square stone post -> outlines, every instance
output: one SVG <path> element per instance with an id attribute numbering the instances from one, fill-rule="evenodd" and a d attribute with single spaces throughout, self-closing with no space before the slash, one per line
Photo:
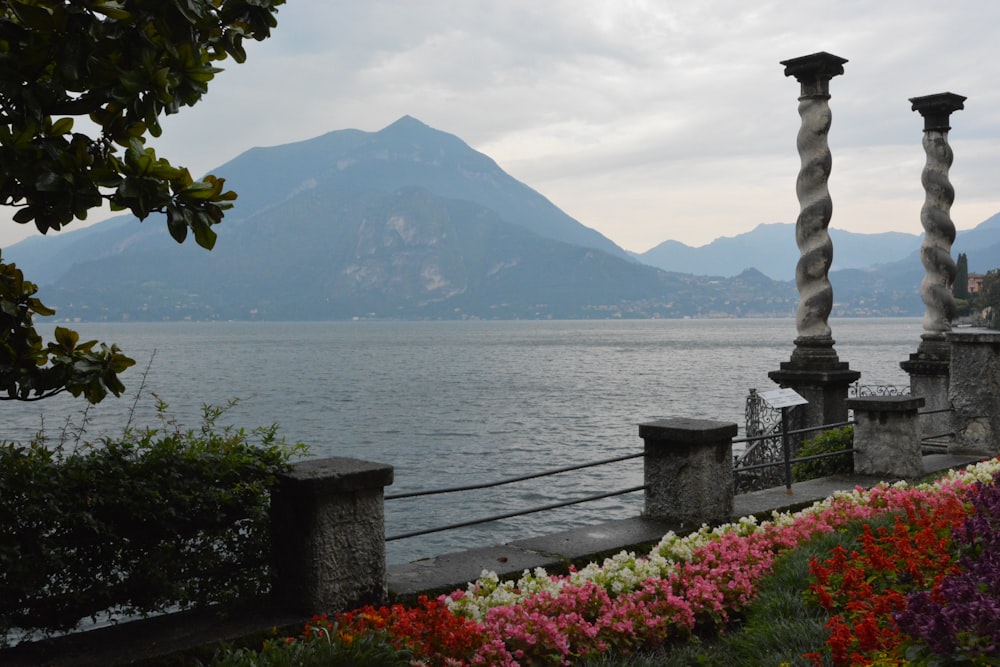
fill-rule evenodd
<path id="1" fill-rule="evenodd" d="M 896 396 L 847 399 L 847 407 L 853 410 L 856 423 L 854 430 L 854 461 L 855 473 L 893 478 L 914 479 L 923 475 L 922 451 L 918 411 L 925 403 L 924 397 Z"/>
<path id="2" fill-rule="evenodd" d="M 954 410 L 952 417 L 956 437 L 950 451 L 979 453 L 989 455 L 1000 455 L 1000 331 L 981 329 L 969 329 L 949 332 L 945 336 L 951 347 L 949 398 Z"/>
<path id="3" fill-rule="evenodd" d="M 280 476 L 272 500 L 272 547 L 275 571 L 274 594 L 276 601 L 290 611 L 307 615 L 335 612 L 365 604 L 385 602 L 387 595 L 385 552 L 384 487 L 393 482 L 393 468 L 389 465 L 349 458 L 335 457 L 296 463 L 290 472 Z"/>
<path id="4" fill-rule="evenodd" d="M 695 528 L 705 524 L 720 524 L 732 520 L 734 498 L 732 440 L 738 431 L 736 423 L 684 418 L 672 418 L 639 424 L 639 435 L 644 441 L 645 510 L 643 515 L 649 518 L 679 523 L 683 527 Z"/>
<path id="5" fill-rule="evenodd" d="M 926 411 L 931 413 L 922 415 L 920 420 L 922 440 L 930 439 L 940 442 L 950 441 L 952 429 L 952 414 L 943 410 L 948 410 L 951 406 L 948 396 L 949 391 L 950 363 L 948 359 L 920 359 L 919 353 L 911 355 L 909 360 L 900 362 L 900 366 L 910 377 L 910 396 L 920 396 L 924 398 Z"/>

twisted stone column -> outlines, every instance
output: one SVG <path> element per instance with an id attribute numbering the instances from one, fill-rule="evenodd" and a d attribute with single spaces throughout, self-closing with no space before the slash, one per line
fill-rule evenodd
<path id="1" fill-rule="evenodd" d="M 835 76 L 843 73 L 847 60 L 824 52 L 782 62 L 786 76 L 795 76 L 801 87 L 798 109 L 801 121 L 797 144 L 801 165 L 796 184 L 796 192 L 801 208 L 796 224 L 796 241 L 801 253 L 796 269 L 796 282 L 800 297 L 796 318 L 797 338 L 792 360 L 838 362 L 828 321 L 833 302 L 833 292 L 828 276 L 833 257 L 833 245 L 827 230 L 832 216 L 832 202 L 827 185 L 831 171 L 832 159 L 827 140 L 831 122 L 829 82 Z"/>
<path id="2" fill-rule="evenodd" d="M 924 117 L 923 145 L 927 159 L 921 176 L 926 198 L 921 210 L 921 220 L 925 233 L 921 249 L 921 260 L 926 272 L 921 285 L 921 296 L 925 306 L 922 337 L 917 351 L 899 365 L 909 375 L 911 395 L 925 397 L 926 413 L 920 416 L 921 437 L 952 445 L 950 437 L 945 435 L 953 431 L 952 414 L 943 411 L 951 406 L 951 343 L 946 338 L 956 309 L 952 289 L 957 267 L 951 256 L 951 247 L 957 233 L 949 213 L 955 193 L 947 175 L 954 157 L 947 140 L 950 113 L 963 108 L 965 97 L 949 93 L 911 98 L 912 108 Z"/>
<path id="3" fill-rule="evenodd" d="M 948 173 L 953 161 L 953 153 L 948 143 L 949 119 L 951 113 L 964 108 L 965 97 L 951 93 L 940 94 L 911 98 L 912 110 L 920 112 L 924 119 L 923 147 L 926 155 L 926 162 L 922 174 L 922 182 L 925 192 L 925 200 L 921 210 L 921 221 L 925 234 L 921 249 L 921 260 L 926 272 L 921 285 L 921 296 L 926 308 L 923 320 L 923 333 L 918 355 L 931 359 L 948 359 L 948 346 L 945 342 L 945 333 L 951 331 L 955 305 L 952 289 L 956 272 L 956 265 L 951 255 L 951 248 L 956 236 L 955 227 L 950 217 L 950 209 L 955 197 L 954 189 L 949 180 Z"/>
<path id="4" fill-rule="evenodd" d="M 847 363 L 839 361 L 828 322 L 833 303 L 833 291 L 828 276 L 833 257 L 833 246 L 827 229 L 832 216 L 832 203 L 827 186 L 832 163 L 827 137 L 831 123 L 829 83 L 832 78 L 843 73 L 846 60 L 825 51 L 781 62 L 787 76 L 793 76 L 800 82 L 799 113 L 802 121 L 796 142 L 801 164 L 795 187 L 801 208 L 796 224 L 796 240 L 801 253 L 796 269 L 796 282 L 800 297 L 796 318 L 797 337 L 790 361 L 781 363 L 780 370 L 768 372 L 769 377 L 781 386 L 795 389 L 808 402 L 795 410 L 792 428 L 817 426 L 847 420 L 846 398 L 849 384 L 860 377 L 860 373 L 850 370 Z"/>

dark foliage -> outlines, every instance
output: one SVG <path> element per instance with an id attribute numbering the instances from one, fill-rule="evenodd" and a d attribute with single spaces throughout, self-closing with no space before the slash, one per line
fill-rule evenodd
<path id="1" fill-rule="evenodd" d="M 849 453 L 795 464 L 793 468 L 793 481 L 803 481 L 833 475 L 853 472 L 853 458 Z M 848 426 L 840 428 L 831 429 L 805 441 L 797 456 L 805 457 L 844 451 L 853 448 L 853 427 Z"/>
<path id="2" fill-rule="evenodd" d="M 215 421 L 225 410 L 206 406 L 204 423 L 200 430 L 161 432 L 150 429 L 68 452 L 39 443 L 0 445 L 0 632 L 15 628 L 44 633 L 73 629 L 81 619 L 114 614 L 140 615 L 172 608 L 185 608 L 253 596 L 266 591 L 269 585 L 269 491 L 293 454 L 304 450 L 276 438 L 276 426 L 246 431 L 228 427 L 216 430 Z"/>

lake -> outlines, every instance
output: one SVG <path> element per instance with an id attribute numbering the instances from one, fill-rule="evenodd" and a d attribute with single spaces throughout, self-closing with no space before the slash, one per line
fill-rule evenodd
<path id="1" fill-rule="evenodd" d="M 23 441 L 42 428 L 53 440 L 84 425 L 87 440 L 120 432 L 135 404 L 134 425 L 155 425 L 153 391 L 182 425 L 197 427 L 203 402 L 220 406 L 233 397 L 241 400 L 220 422 L 249 428 L 278 422 L 282 436 L 311 445 L 312 456 L 350 456 L 394 465 L 396 479 L 387 494 L 483 482 L 642 450 L 636 424 L 671 415 L 737 422 L 742 428 L 745 398 L 750 388 L 774 388 L 766 373 L 789 359 L 796 334 L 794 320 L 661 320 L 409 322 L 379 321 L 305 323 L 142 323 L 74 325 L 83 338 L 117 343 L 138 363 L 123 376 L 129 393 L 86 410 L 84 401 L 63 395 L 37 403 L 1 403 L 2 438 Z M 387 503 L 387 535 L 581 497 L 643 483 L 640 460 L 483 491 Z M 629 495 L 469 528 L 388 543 L 388 560 L 393 563 L 635 515 L 642 509 L 642 493 Z M 830 321 L 840 359 L 862 373 L 862 384 L 909 384 L 898 364 L 916 350 L 922 331 L 920 318 L 836 320 Z"/>

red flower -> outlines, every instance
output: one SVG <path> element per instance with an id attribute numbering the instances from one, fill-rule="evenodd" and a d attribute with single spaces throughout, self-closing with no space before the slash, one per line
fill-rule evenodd
<path id="1" fill-rule="evenodd" d="M 905 638 L 896 625 L 892 615 L 905 610 L 908 591 L 933 589 L 947 573 L 955 570 L 952 555 L 952 532 L 969 514 L 963 503 L 953 498 L 935 507 L 906 506 L 902 515 L 896 517 L 892 528 L 864 526 L 858 542 L 861 549 L 850 551 L 840 545 L 835 546 L 824 561 L 814 557 L 809 566 L 813 580 L 809 589 L 821 607 L 835 613 L 826 626 L 830 633 L 826 645 L 835 665 L 869 665 L 875 652 L 892 652 Z M 821 653 L 812 653 L 804 656 L 815 664 L 822 664 Z"/>

